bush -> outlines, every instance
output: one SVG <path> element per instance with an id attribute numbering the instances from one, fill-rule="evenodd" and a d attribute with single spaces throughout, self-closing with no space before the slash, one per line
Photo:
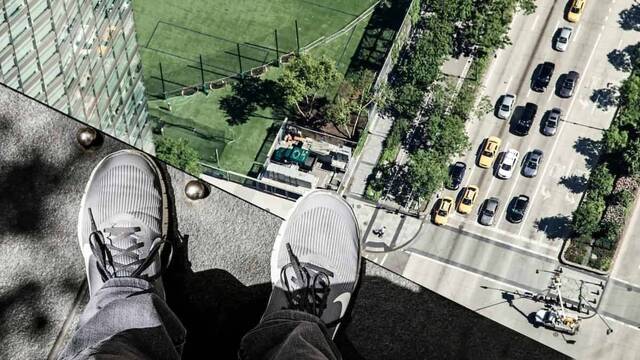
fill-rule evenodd
<path id="1" fill-rule="evenodd" d="M 590 178 L 588 187 L 589 195 L 595 198 L 602 197 L 607 195 L 612 191 L 614 183 L 614 176 L 610 172 L 605 162 L 597 166 L 592 172 Z"/>
<path id="2" fill-rule="evenodd" d="M 607 222 L 602 222 L 599 227 L 600 227 L 597 234 L 597 237 L 594 243 L 594 247 L 597 247 L 605 249 L 615 249 L 615 246 L 620 236 L 622 229 L 623 223 Z"/>
<path id="3" fill-rule="evenodd" d="M 588 194 L 573 213 L 573 221 L 572 226 L 575 233 L 589 237 L 592 236 L 594 232 L 598 230 L 599 226 L 598 225 L 605 207 L 605 201 L 601 198 L 591 198 Z"/>
<path id="4" fill-rule="evenodd" d="M 382 164 L 394 162 L 398 154 L 400 147 L 408 128 L 408 120 L 401 118 L 395 120 L 391 130 L 384 141 L 383 148 L 380 158 L 378 161 L 379 164 Z"/>
<path id="5" fill-rule="evenodd" d="M 588 266 L 603 271 L 608 271 L 611 265 L 613 256 L 613 252 L 612 251 L 599 248 L 593 248 L 592 253 L 592 257 L 589 259 Z"/>
<path id="6" fill-rule="evenodd" d="M 199 155 L 196 150 L 190 147 L 186 139 L 159 138 L 156 142 L 156 154 L 158 158 L 170 164 L 175 167 L 183 170 L 195 176 L 199 176 L 202 170 L 200 164 Z"/>
<path id="7" fill-rule="evenodd" d="M 576 263 L 581 264 L 584 257 L 587 254 L 587 250 L 589 246 L 589 242 L 584 238 L 580 238 L 571 240 L 564 254 L 565 259 L 572 262 Z"/>

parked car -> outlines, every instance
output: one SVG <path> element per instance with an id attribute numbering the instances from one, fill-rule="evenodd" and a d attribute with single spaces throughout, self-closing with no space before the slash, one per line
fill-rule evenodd
<path id="1" fill-rule="evenodd" d="M 449 180 L 446 187 L 452 190 L 457 190 L 462 182 L 467 168 L 466 164 L 463 162 L 457 162 L 451 167 L 449 175 Z"/>
<path id="2" fill-rule="evenodd" d="M 515 106 L 516 100 L 516 95 L 509 94 L 505 94 L 507 95 L 504 95 L 498 109 L 497 116 L 498 118 L 505 119 L 509 118 Z"/>
<path id="3" fill-rule="evenodd" d="M 575 23 L 579 21 L 584 10 L 585 4 L 586 4 L 586 0 L 573 0 L 570 8 L 567 14 L 567 21 Z"/>
<path id="4" fill-rule="evenodd" d="M 468 186 L 464 191 L 463 195 L 458 205 L 458 212 L 464 214 L 468 214 L 471 212 L 479 191 L 477 186 Z"/>
<path id="5" fill-rule="evenodd" d="M 532 90 L 539 92 L 544 92 L 551 81 L 555 68 L 554 64 L 550 62 L 545 62 L 542 64 L 538 65 L 532 83 Z"/>
<path id="6" fill-rule="evenodd" d="M 518 120 L 513 129 L 513 133 L 520 136 L 525 136 L 528 134 L 531 127 L 534 121 L 534 119 L 537 113 L 538 107 L 535 103 L 526 103 L 524 111 L 522 115 Z"/>
<path id="7" fill-rule="evenodd" d="M 499 200 L 495 197 L 491 197 L 485 201 L 481 212 L 479 222 L 483 225 L 489 226 L 493 225 L 496 213 L 497 213 L 499 204 Z"/>
<path id="8" fill-rule="evenodd" d="M 543 152 L 539 149 L 535 149 L 529 153 L 525 162 L 523 169 L 523 175 L 527 177 L 535 177 L 537 174 L 539 168 L 540 168 L 543 156 Z"/>
<path id="9" fill-rule="evenodd" d="M 447 223 L 449 215 L 453 206 L 453 199 L 449 197 L 444 197 L 439 200 L 438 206 L 434 214 L 433 222 L 437 225 L 444 225 Z"/>
<path id="10" fill-rule="evenodd" d="M 514 199 L 512 207 L 508 212 L 507 216 L 507 220 L 513 223 L 518 223 L 522 222 L 527 210 L 530 200 L 528 196 L 524 195 L 520 195 L 515 198 Z"/>
<path id="11" fill-rule="evenodd" d="M 557 131 L 561 117 L 562 111 L 558 108 L 553 108 L 550 112 L 543 126 L 542 131 L 543 135 L 551 136 L 555 135 Z"/>
<path id="12" fill-rule="evenodd" d="M 497 176 L 503 179 L 508 179 L 512 177 L 513 171 L 516 166 L 519 154 L 517 150 L 513 149 L 509 149 L 503 154 L 502 160 L 498 169 Z"/>
<path id="13" fill-rule="evenodd" d="M 482 168 L 489 168 L 492 166 L 493 162 L 496 157 L 498 153 L 501 142 L 500 138 L 492 136 L 485 140 L 484 146 L 479 158 L 478 162 L 478 166 Z"/>
<path id="14" fill-rule="evenodd" d="M 567 50 L 568 44 L 572 34 L 573 30 L 573 28 L 566 26 L 561 28 L 560 27 L 558 35 L 556 39 L 555 48 L 558 52 L 559 51 L 563 52 Z"/>
<path id="15" fill-rule="evenodd" d="M 574 92 L 578 82 L 579 78 L 579 73 L 575 71 L 569 71 L 565 77 L 562 83 L 559 91 L 559 95 L 564 98 L 568 98 L 572 96 Z"/>

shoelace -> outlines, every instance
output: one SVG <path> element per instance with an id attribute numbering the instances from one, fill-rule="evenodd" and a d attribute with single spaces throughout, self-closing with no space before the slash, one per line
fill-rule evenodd
<path id="1" fill-rule="evenodd" d="M 145 279 L 151 281 L 159 277 L 166 268 L 166 264 L 163 264 L 161 269 L 156 275 L 152 276 L 141 275 L 153 262 L 159 254 L 159 251 L 164 243 L 172 246 L 170 242 L 164 239 L 155 242 L 145 258 L 141 259 L 136 251 L 145 245 L 138 241 L 136 233 L 142 230 L 138 227 L 112 227 L 104 230 L 110 234 L 109 243 L 106 242 L 103 232 L 97 229 L 91 209 L 88 209 L 91 226 L 91 232 L 89 236 L 89 242 L 93 253 L 96 259 L 98 269 L 102 277 L 103 281 L 117 277 L 136 277 Z M 113 240 L 122 240 L 129 239 L 131 244 L 129 247 L 123 248 L 113 245 Z M 129 259 L 134 260 L 128 263 L 124 263 L 114 260 L 114 257 Z"/>
<path id="2" fill-rule="evenodd" d="M 330 290 L 330 283 L 329 278 L 333 277 L 333 273 L 328 270 L 312 264 L 300 262 L 293 252 L 289 243 L 287 243 L 286 248 L 289 256 L 290 262 L 281 269 L 281 280 L 285 287 L 290 308 L 307 312 L 320 317 L 326 306 L 328 297 Z M 291 284 L 287 277 L 286 272 L 292 268 L 296 276 L 294 277 Z M 309 269 L 314 272 L 313 276 L 310 274 Z"/>

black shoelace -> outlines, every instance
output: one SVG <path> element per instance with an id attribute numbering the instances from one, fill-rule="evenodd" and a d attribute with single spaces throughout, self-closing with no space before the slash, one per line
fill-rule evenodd
<path id="1" fill-rule="evenodd" d="M 330 283 L 329 278 L 334 276 L 332 272 L 315 265 L 307 263 L 301 263 L 293 252 L 289 243 L 286 246 L 290 262 L 281 269 L 281 280 L 285 287 L 286 293 L 290 308 L 310 313 L 320 317 L 326 307 L 330 289 Z M 286 273 L 290 268 L 296 276 L 289 280 Z"/>
<path id="2" fill-rule="evenodd" d="M 147 256 L 141 259 L 136 251 L 145 245 L 139 241 L 136 234 L 142 230 L 138 227 L 112 227 L 104 230 L 110 234 L 109 242 L 106 242 L 103 232 L 97 229 L 91 209 L 88 208 L 91 225 L 91 232 L 89 236 L 89 242 L 93 253 L 96 259 L 98 269 L 102 277 L 103 281 L 117 277 L 136 277 L 151 281 L 159 277 L 166 268 L 166 264 L 163 264 L 161 269 L 156 275 L 152 276 L 142 275 L 143 272 L 151 265 L 158 255 L 163 244 L 172 244 L 168 241 L 163 239 L 154 243 Z M 114 239 L 117 240 L 130 239 L 131 245 L 125 248 L 121 248 L 112 244 Z M 114 257 L 132 260 L 126 263 L 114 260 Z"/>

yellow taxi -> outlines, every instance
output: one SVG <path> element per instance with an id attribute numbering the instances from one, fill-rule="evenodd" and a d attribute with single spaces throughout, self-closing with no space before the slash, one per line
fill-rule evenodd
<path id="1" fill-rule="evenodd" d="M 485 144 L 481 153 L 478 161 L 478 165 L 483 168 L 490 168 L 498 153 L 501 142 L 501 139 L 495 136 L 491 136 L 485 140 Z"/>
<path id="2" fill-rule="evenodd" d="M 573 0 L 573 1 L 569 10 L 567 14 L 567 21 L 575 23 L 579 21 L 582 14 L 583 13 L 586 2 L 586 0 Z"/>
<path id="3" fill-rule="evenodd" d="M 478 186 L 469 186 L 464 189 L 464 192 L 457 209 L 459 213 L 465 214 L 469 214 L 471 211 L 476 200 L 478 193 Z"/>
<path id="4" fill-rule="evenodd" d="M 447 223 L 449 215 L 453 206 L 453 199 L 449 197 L 445 197 L 441 199 L 440 198 L 438 206 L 435 211 L 433 220 L 436 225 L 444 225 Z"/>

